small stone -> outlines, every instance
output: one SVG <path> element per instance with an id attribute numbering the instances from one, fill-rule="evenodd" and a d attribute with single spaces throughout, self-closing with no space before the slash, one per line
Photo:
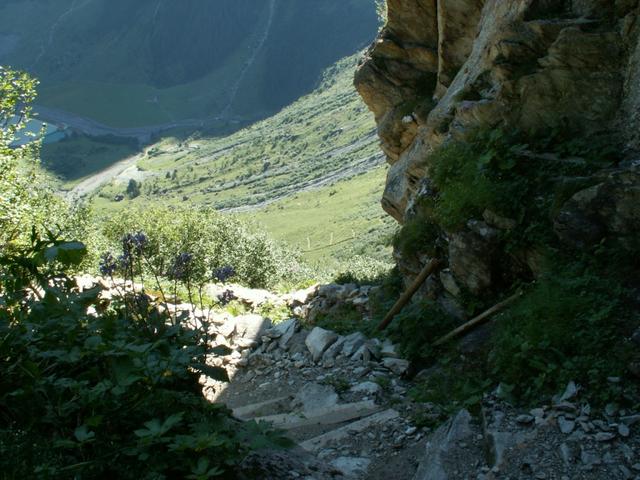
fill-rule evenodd
<path id="1" fill-rule="evenodd" d="M 536 409 L 532 409 L 530 412 L 531 415 L 536 418 L 540 418 L 544 417 L 544 409 L 542 408 L 534 408 Z"/>
<path id="2" fill-rule="evenodd" d="M 547 478 L 546 474 L 543 472 L 538 472 L 535 476 L 535 478 L 539 480 L 543 480 Z"/>
<path id="3" fill-rule="evenodd" d="M 358 478 L 366 475 L 367 471 L 371 462 L 370 459 L 358 457 L 339 457 L 331 462 L 332 466 L 341 472 L 346 476 L 351 478 L 353 477 Z"/>
<path id="4" fill-rule="evenodd" d="M 629 428 L 626 424 L 622 423 L 621 422 L 618 426 L 618 434 L 622 437 L 629 437 L 630 433 L 630 429 Z"/>
<path id="5" fill-rule="evenodd" d="M 564 402 L 572 399 L 576 396 L 578 392 L 578 388 L 575 383 L 574 381 L 570 381 L 567 385 L 564 392 L 559 398 L 557 402 L 558 403 Z"/>
<path id="6" fill-rule="evenodd" d="M 601 464 L 601 459 L 595 454 L 591 452 L 584 450 L 582 450 L 580 455 L 581 461 L 584 465 L 597 465 Z"/>
<path id="7" fill-rule="evenodd" d="M 575 425 L 576 425 L 575 421 L 565 419 L 564 415 L 560 417 L 558 417 L 558 423 L 560 430 L 563 434 L 570 434 L 575 429 Z"/>
<path id="8" fill-rule="evenodd" d="M 620 417 L 619 421 L 630 427 L 640 422 L 640 415 L 632 415 L 628 416 Z"/>
<path id="9" fill-rule="evenodd" d="M 560 453 L 564 463 L 568 465 L 572 463 L 574 459 L 574 454 L 571 448 L 568 444 L 564 443 L 563 442 L 560 446 Z"/>
<path id="10" fill-rule="evenodd" d="M 380 353 L 383 358 L 387 358 L 388 357 L 393 358 L 397 358 L 398 356 L 395 345 L 389 340 L 385 340 L 382 345 Z"/>
<path id="11" fill-rule="evenodd" d="M 342 353 L 347 357 L 353 356 L 364 344 L 367 340 L 366 336 L 360 332 L 357 332 L 350 335 L 346 336 L 344 341 Z"/>
<path id="12" fill-rule="evenodd" d="M 595 435 L 595 440 L 599 442 L 608 442 L 614 439 L 616 435 L 614 433 L 606 432 L 600 432 Z"/>
<path id="13" fill-rule="evenodd" d="M 356 393 L 364 393 L 370 395 L 376 395 L 382 391 L 382 387 L 377 383 L 368 381 L 369 382 L 364 382 L 352 387 L 350 391 Z"/>
<path id="14" fill-rule="evenodd" d="M 368 347 L 367 345 L 362 345 L 351 357 L 351 359 L 355 361 L 359 361 L 365 363 L 365 364 L 370 362 L 371 360 L 371 352 Z"/>
<path id="15" fill-rule="evenodd" d="M 605 414 L 610 417 L 614 416 L 618 411 L 618 408 L 616 404 L 610 403 L 605 406 Z"/>
<path id="16" fill-rule="evenodd" d="M 619 468 L 621 472 L 622 476 L 624 480 L 631 480 L 633 477 L 633 473 L 627 468 L 623 465 L 619 465 Z"/>
<path id="17" fill-rule="evenodd" d="M 530 415 L 522 414 L 523 415 L 519 415 L 516 419 L 516 422 L 520 424 L 530 424 L 534 422 L 534 416 Z"/>
<path id="18" fill-rule="evenodd" d="M 408 370 L 409 366 L 409 361 L 405 360 L 393 358 L 384 358 L 382 364 L 387 368 L 393 372 L 398 375 L 402 375 Z"/>

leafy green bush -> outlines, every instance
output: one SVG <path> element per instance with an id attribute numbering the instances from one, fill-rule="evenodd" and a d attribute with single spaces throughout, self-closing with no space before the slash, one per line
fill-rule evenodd
<path id="1" fill-rule="evenodd" d="M 69 224 L 66 215 L 69 209 L 62 199 L 55 195 L 49 185 L 49 180 L 39 167 L 39 156 L 40 142 L 38 138 L 29 138 L 25 128 L 31 112 L 31 103 L 36 97 L 35 89 L 38 82 L 24 73 L 0 66 L 0 248 L 10 248 L 14 245 L 29 243 L 30 227 L 34 224 L 42 234 L 46 224 L 50 230 L 64 230 Z"/>
<path id="2" fill-rule="evenodd" d="M 454 229 L 465 223 L 468 219 L 481 216 L 484 209 L 495 203 L 497 186 L 491 181 L 478 162 L 478 156 L 473 145 L 465 143 L 453 143 L 439 149 L 430 160 L 432 167 L 431 173 L 433 180 L 440 191 L 433 210 L 435 220 L 446 229 Z"/>
<path id="3" fill-rule="evenodd" d="M 355 255 L 344 261 L 340 266 L 339 271 L 335 276 L 334 281 L 340 284 L 354 283 L 360 285 L 374 285 L 379 283 L 388 273 L 392 267 L 389 263 L 381 261 L 371 257 L 362 255 Z"/>
<path id="4" fill-rule="evenodd" d="M 412 304 L 404 308 L 402 312 L 396 316 L 388 330 L 389 337 L 400 345 L 400 350 L 405 357 L 416 361 L 422 361 L 433 360 L 437 350 L 430 346 L 436 339 L 452 330 L 457 324 L 456 320 L 431 300 L 427 299 Z"/>
<path id="5" fill-rule="evenodd" d="M 118 245 L 122 237 L 129 232 L 143 231 L 149 239 L 148 251 L 150 264 L 156 272 L 166 272 L 174 259 L 182 253 L 189 253 L 194 257 L 193 272 L 193 279 L 197 284 L 212 281 L 214 271 L 226 265 L 232 265 L 235 270 L 237 280 L 252 287 L 272 287 L 283 281 L 303 280 L 309 273 L 299 262 L 295 254 L 278 245 L 265 234 L 253 231 L 240 221 L 211 209 L 194 210 L 190 208 L 153 207 L 149 208 L 128 210 L 104 221 L 103 233 L 114 249 Z"/>
<path id="6" fill-rule="evenodd" d="M 436 249 L 436 244 L 439 232 L 437 226 L 429 219 L 424 216 L 419 214 L 407 221 L 396 233 L 392 241 L 393 246 L 395 250 L 405 257 L 409 257 L 417 252 L 435 255 Z"/>
<path id="7" fill-rule="evenodd" d="M 354 306 L 350 304 L 342 303 L 337 305 L 328 312 L 319 314 L 313 324 L 323 328 L 337 332 L 337 333 L 347 335 L 357 331 L 363 331 L 367 332 L 372 326 L 364 323 L 362 313 Z"/>
<path id="8" fill-rule="evenodd" d="M 499 315 L 489 363 L 496 380 L 512 386 L 516 396 L 528 401 L 535 401 L 543 396 L 559 393 L 570 379 L 586 386 L 594 399 L 602 403 L 609 401 L 626 401 L 623 387 L 606 381 L 610 377 L 624 377 L 630 358 L 629 348 L 623 338 L 640 323 L 637 313 L 632 313 L 624 306 L 625 291 L 613 279 L 604 277 L 576 262 L 539 279 L 530 291 L 515 305 Z"/>
<path id="9" fill-rule="evenodd" d="M 200 390 L 197 376 L 204 374 L 222 380 L 226 378 L 224 370 L 206 365 L 206 330 L 192 330 L 152 305 L 146 296 L 133 293 L 126 294 L 110 303 L 101 297 L 100 287 L 80 293 L 69 278 L 55 268 L 79 264 L 85 252 L 84 244 L 76 242 L 64 242 L 51 238 L 41 240 L 34 231 L 31 246 L 0 258 L 2 268 L 0 323 L 0 466 L 4 478 L 112 478 L 137 479 L 188 478 L 192 479 L 233 478 L 233 468 L 250 449 L 284 444 L 280 438 L 254 423 L 243 424 L 234 420 L 223 406 L 206 402 Z"/>

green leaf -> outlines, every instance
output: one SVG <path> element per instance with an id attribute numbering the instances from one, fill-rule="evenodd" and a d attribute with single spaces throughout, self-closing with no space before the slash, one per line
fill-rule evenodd
<path id="1" fill-rule="evenodd" d="M 82 425 L 76 429 L 74 433 L 75 438 L 81 443 L 85 443 L 91 441 L 95 438 L 95 433 L 89 430 L 87 425 Z"/>
<path id="2" fill-rule="evenodd" d="M 135 435 L 141 438 L 158 437 L 162 436 L 174 427 L 181 423 L 183 418 L 184 412 L 180 412 L 170 416 L 164 422 L 160 423 L 160 420 L 155 418 L 149 421 L 144 423 L 145 429 L 141 429 L 134 431 Z"/>

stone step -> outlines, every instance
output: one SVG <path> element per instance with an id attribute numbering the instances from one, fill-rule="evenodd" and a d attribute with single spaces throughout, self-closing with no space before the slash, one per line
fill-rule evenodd
<path id="1" fill-rule="evenodd" d="M 257 403 L 236 407 L 232 409 L 233 415 L 240 420 L 249 420 L 258 417 L 263 417 L 287 411 L 290 407 L 290 404 L 293 397 L 289 396 L 283 396 Z"/>
<path id="2" fill-rule="evenodd" d="M 275 427 L 287 430 L 305 427 L 321 425 L 331 425 L 346 422 L 365 417 L 373 414 L 381 409 L 373 400 L 364 401 L 330 406 L 321 408 L 303 413 L 299 412 L 272 415 L 254 418 L 254 420 L 272 423 Z"/>
<path id="3" fill-rule="evenodd" d="M 373 426 L 385 423 L 399 417 L 399 413 L 393 409 L 390 409 L 368 416 L 352 423 L 300 443 L 301 448 L 313 453 L 317 453 L 330 443 L 340 441 L 348 438 L 352 438 L 353 434 L 361 432 Z"/>

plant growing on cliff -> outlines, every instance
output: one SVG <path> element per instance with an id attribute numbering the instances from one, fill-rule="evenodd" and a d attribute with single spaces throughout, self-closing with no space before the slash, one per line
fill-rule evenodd
<path id="1" fill-rule="evenodd" d="M 498 317 L 489 363 L 494 378 L 513 387 L 513 393 L 521 399 L 534 402 L 542 397 L 558 393 L 571 379 L 586 387 L 591 397 L 601 405 L 613 401 L 634 405 L 638 398 L 632 382 L 611 383 L 608 379 L 613 377 L 624 378 L 632 358 L 632 348 L 625 340 L 640 323 L 639 315 L 625 305 L 628 293 L 617 280 L 606 276 L 590 262 L 565 261 L 559 261 L 553 271 L 539 279 L 520 301 Z"/>

